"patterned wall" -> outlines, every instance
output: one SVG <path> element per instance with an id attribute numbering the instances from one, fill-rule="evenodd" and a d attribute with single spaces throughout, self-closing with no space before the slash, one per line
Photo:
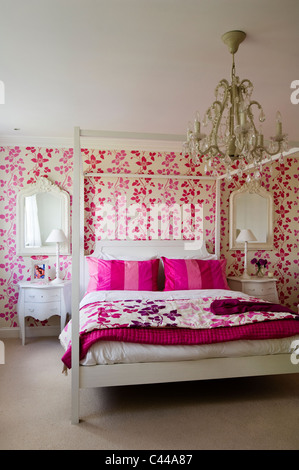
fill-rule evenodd
<path id="1" fill-rule="evenodd" d="M 214 237 L 215 215 L 215 182 L 194 180 L 176 179 L 168 175 L 196 174 L 189 161 L 171 152 L 117 151 L 102 151 L 90 149 L 83 149 L 84 171 L 115 174 L 112 178 L 102 177 L 86 178 L 85 193 L 86 219 L 85 234 L 85 248 L 87 253 L 92 253 L 95 241 L 95 235 L 102 237 L 97 209 L 104 203 L 115 207 L 121 197 L 125 198 L 127 206 L 138 204 L 141 209 L 141 216 L 139 220 L 144 221 L 144 213 L 149 217 L 148 209 L 154 204 L 185 205 L 191 208 L 199 205 L 204 207 L 203 220 L 204 234 L 208 241 L 208 248 L 213 252 L 215 241 Z M 52 149 L 33 147 L 2 147 L 0 155 L 0 182 L 1 186 L 0 209 L 1 228 L 0 233 L 1 242 L 0 261 L 0 327 L 18 327 L 17 316 L 18 282 L 31 279 L 31 258 L 16 256 L 16 196 L 18 191 L 41 176 L 45 176 L 72 195 L 73 149 Z M 60 261 L 63 278 L 71 278 L 71 256 L 61 256 Z M 116 175 L 121 173 L 146 174 L 161 174 L 162 179 L 128 178 Z M 135 240 L 149 234 L 148 222 L 136 224 Z M 55 276 L 55 257 L 49 257 L 50 275 Z M 38 321 L 27 317 L 27 325 L 41 325 Z M 174 224 L 170 218 L 170 237 L 175 233 Z M 159 231 L 159 237 L 166 238 L 164 234 Z M 52 319 L 41 322 L 48 325 Z M 120 230 L 120 235 L 124 236 L 125 232 Z M 196 230 L 193 226 L 191 234 Z M 188 234 L 181 237 L 188 238 Z"/>
<path id="2" fill-rule="evenodd" d="M 96 238 L 128 239 L 147 239 L 158 238 L 163 239 L 176 238 L 193 239 L 195 235 L 202 233 L 207 241 L 208 249 L 214 252 L 215 240 L 215 180 L 178 179 L 169 175 L 187 175 L 191 173 L 189 161 L 173 153 L 130 151 L 99 151 L 96 156 L 92 154 L 85 160 L 86 172 L 101 173 L 107 173 L 109 177 L 87 177 L 85 185 L 85 209 L 86 213 L 85 234 L 85 249 L 88 254 L 93 249 Z M 125 176 L 130 173 L 135 175 L 142 174 L 149 175 L 149 178 L 130 178 Z M 157 232 L 153 218 L 156 213 L 154 208 L 159 209 Z M 111 223 L 108 228 L 103 219 L 106 214 L 110 217 Z M 184 216 L 189 213 L 191 224 L 184 223 Z M 150 174 L 160 174 L 159 179 L 150 178 Z M 166 208 L 172 208 L 169 216 Z M 125 221 L 125 211 L 128 215 Z M 103 211 L 105 204 L 107 209 Z"/>
<path id="3" fill-rule="evenodd" d="M 296 309 L 299 302 L 299 248 L 298 244 L 299 238 L 299 187 L 298 183 L 299 173 L 299 160 L 295 156 L 281 161 L 272 162 L 270 166 L 264 166 L 262 185 L 265 189 L 273 194 L 274 210 L 274 250 L 248 251 L 248 274 L 255 274 L 255 267 L 250 263 L 253 258 L 267 259 L 267 271 L 273 272 L 278 281 L 277 285 L 280 303 Z M 233 251 L 229 250 L 229 235 L 228 231 L 229 217 L 229 197 L 231 192 L 241 187 L 246 181 L 235 178 L 229 183 L 223 181 L 221 187 L 221 249 L 228 261 L 227 270 L 227 275 L 241 275 L 243 271 L 243 251 Z"/>
<path id="4" fill-rule="evenodd" d="M 86 178 L 85 195 L 86 216 L 85 237 L 85 248 L 88 253 L 92 252 L 96 236 L 104 236 L 99 209 L 103 203 L 115 208 L 120 201 L 125 201 L 127 207 L 136 204 L 140 213 L 139 223 L 134 225 L 132 232 L 135 238 L 150 237 L 150 205 L 160 204 L 186 206 L 193 208 L 201 204 L 204 208 L 203 217 L 203 227 L 209 250 L 213 252 L 215 240 L 215 182 L 208 180 L 193 180 L 173 178 L 169 175 L 200 175 L 188 160 L 173 152 L 150 152 L 127 150 L 115 151 L 84 149 L 84 171 L 113 174 L 111 178 L 104 177 Z M 46 176 L 72 195 L 73 149 L 28 147 L 1 147 L 0 152 L 0 241 L 0 327 L 18 327 L 17 316 L 18 282 L 31 278 L 31 259 L 16 256 L 16 196 L 18 191 L 41 176 Z M 263 185 L 274 194 L 275 214 L 274 238 L 275 250 L 255 253 L 250 252 L 250 256 L 256 256 L 268 259 L 271 269 L 279 279 L 278 288 L 281 303 L 291 306 L 298 304 L 299 277 L 298 268 L 298 161 L 295 157 L 286 159 L 284 163 L 273 163 L 272 174 L 267 170 Z M 229 252 L 228 247 L 228 204 L 230 192 L 239 187 L 244 181 L 233 180 L 229 183 L 222 181 L 221 226 L 221 252 L 228 260 L 228 274 L 241 274 L 243 263 L 243 253 L 239 251 Z M 62 277 L 71 278 L 71 256 L 62 256 L 61 261 Z M 160 174 L 162 179 L 129 178 L 119 175 L 127 173 L 140 174 Z M 55 257 L 49 257 L 50 275 L 55 275 Z M 173 219 L 170 225 L 170 236 L 176 233 Z M 36 325 L 41 323 L 30 318 L 26 325 Z M 120 227 L 116 235 L 126 236 L 126 232 Z M 167 238 L 160 229 L 159 234 L 160 238 Z M 199 219 L 193 218 L 195 229 Z M 50 320 L 41 324 L 49 324 Z M 188 236 L 182 232 L 182 237 Z"/>
<path id="5" fill-rule="evenodd" d="M 40 176 L 49 177 L 51 181 L 70 193 L 72 186 L 72 171 L 73 165 L 72 161 L 73 153 L 72 149 L 52 149 L 33 147 L 14 147 L 0 147 L 0 182 L 1 186 L 0 201 L 0 237 L 1 241 L 0 256 L 0 327 L 18 327 L 17 311 L 18 291 L 18 282 L 31 279 L 32 258 L 16 256 L 16 199 L 18 191 L 28 184 L 32 183 Z M 60 257 L 62 271 L 65 278 L 71 278 L 71 257 Z M 29 317 L 26 321 L 26 325 L 48 324 L 48 320 L 41 323 Z M 49 263 L 50 273 L 55 277 L 54 257 L 49 257 Z"/>

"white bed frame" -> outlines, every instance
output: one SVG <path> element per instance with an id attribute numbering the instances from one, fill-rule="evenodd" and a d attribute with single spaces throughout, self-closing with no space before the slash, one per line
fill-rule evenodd
<path id="1" fill-rule="evenodd" d="M 95 387 L 186 381 L 279 374 L 295 373 L 299 371 L 292 363 L 288 354 L 284 354 L 268 356 L 258 356 L 234 358 L 217 358 L 188 361 L 146 363 L 85 366 L 79 366 L 79 305 L 86 283 L 84 252 L 84 209 L 83 200 L 84 180 L 80 140 L 82 136 L 97 136 L 96 131 L 84 131 L 76 126 L 74 137 L 74 166 L 72 220 L 72 367 L 71 371 L 72 379 L 72 399 L 71 420 L 74 425 L 80 422 L 80 389 Z M 144 257 L 159 253 L 167 256 L 167 250 L 177 251 L 184 249 L 184 241 L 170 241 L 163 241 L 103 242 L 96 249 L 112 251 L 116 257 L 118 253 L 127 254 L 133 250 L 134 256 L 138 257 L 138 253 Z M 219 199 L 220 201 L 219 191 L 220 185 L 218 179 L 216 188 L 215 256 L 219 257 L 220 212 Z M 99 138 L 103 134 L 98 132 Z"/>

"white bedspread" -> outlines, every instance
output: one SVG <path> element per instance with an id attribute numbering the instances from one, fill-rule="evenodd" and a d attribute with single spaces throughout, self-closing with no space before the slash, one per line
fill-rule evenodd
<path id="1" fill-rule="evenodd" d="M 187 299 L 199 297 L 215 297 L 228 295 L 233 298 L 237 298 L 241 297 L 245 299 L 249 299 L 249 296 L 241 292 L 228 290 L 209 289 L 207 290 L 188 290 L 166 291 L 120 291 L 116 290 L 112 291 L 95 291 L 85 295 L 80 304 L 80 308 L 89 303 L 104 300 L 102 301 L 107 301 L 133 299 L 166 300 L 183 299 Z"/>
<path id="2" fill-rule="evenodd" d="M 95 344 L 91 347 L 86 356 L 79 364 L 84 365 L 109 364 L 124 363 L 174 361 L 194 360 L 206 358 L 225 357 L 242 357 L 258 355 L 281 354 L 290 354 L 292 341 L 299 339 L 299 335 L 295 337 L 269 340 L 242 340 L 206 345 L 178 346 L 141 344 L 111 341 L 102 341 Z M 80 306 L 101 300 L 107 301 L 129 299 L 176 299 L 189 298 L 224 295 L 229 292 L 225 290 L 190 290 L 186 291 L 172 291 L 168 292 L 164 291 L 153 292 L 133 291 L 98 291 L 87 294 L 82 300 Z M 230 297 L 249 299 L 248 295 L 235 291 L 229 291 Z"/>

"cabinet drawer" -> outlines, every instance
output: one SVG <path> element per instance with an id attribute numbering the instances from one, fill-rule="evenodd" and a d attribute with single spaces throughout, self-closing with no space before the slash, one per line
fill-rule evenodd
<path id="1" fill-rule="evenodd" d="M 275 292 L 275 287 L 272 283 L 270 284 L 257 284 L 247 285 L 245 289 L 247 294 L 252 295 L 269 295 Z"/>
<path id="2" fill-rule="evenodd" d="M 25 289 L 25 302 L 35 303 L 36 302 L 45 302 L 60 301 L 60 289 L 41 289 L 35 288 L 37 289 Z"/>
<path id="3" fill-rule="evenodd" d="M 24 312 L 24 316 L 31 316 L 37 319 L 43 320 L 44 319 L 48 318 L 53 315 L 60 315 L 60 302 L 55 302 L 37 303 L 39 302 L 32 303 L 26 302 L 25 305 Z"/>
<path id="4" fill-rule="evenodd" d="M 276 279 L 249 279 L 243 280 L 239 278 L 233 277 L 228 277 L 228 283 L 231 289 L 236 291 L 240 291 L 248 295 L 256 298 L 260 298 L 264 300 L 276 303 L 279 301 L 277 292 L 276 283 Z"/>

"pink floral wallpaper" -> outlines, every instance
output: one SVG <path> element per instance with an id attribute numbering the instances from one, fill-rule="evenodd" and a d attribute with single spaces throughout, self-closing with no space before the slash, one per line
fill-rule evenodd
<path id="1" fill-rule="evenodd" d="M 214 250 L 215 238 L 215 181 L 178 179 L 169 175 L 196 174 L 192 165 L 188 160 L 172 152 L 148 152 L 132 150 L 115 151 L 83 149 L 84 172 L 99 172 L 99 177 L 86 178 L 85 191 L 85 251 L 92 254 L 96 236 L 103 239 L 103 230 L 99 209 L 104 203 L 115 209 L 121 202 L 130 207 L 135 204 L 140 213 L 131 232 L 134 239 L 140 239 L 149 236 L 150 216 L 150 206 L 157 204 L 187 206 L 191 214 L 191 226 L 188 233 L 175 233 L 178 229 L 174 219 L 170 219 L 169 234 L 158 231 L 158 237 L 165 238 L 174 236 L 188 238 L 193 234 L 197 224 L 202 225 L 210 250 Z M 0 147 L 0 182 L 1 186 L 0 207 L 1 228 L 0 233 L 1 240 L 0 261 L 0 327 L 18 327 L 17 314 L 18 282 L 31 279 L 31 258 L 16 256 L 16 196 L 18 191 L 41 176 L 46 177 L 72 195 L 73 149 L 33 147 Z M 71 256 L 61 256 L 62 277 L 71 278 Z M 149 178 L 128 178 L 117 175 L 121 173 L 148 174 Z M 55 257 L 49 257 L 50 277 L 55 275 Z M 118 226 L 116 235 L 122 238 L 128 235 L 126 229 Z M 196 206 L 204 207 L 204 213 L 196 216 L 196 210 L 192 220 L 192 212 Z M 41 324 L 36 320 L 30 317 L 26 319 L 27 326 Z M 162 180 L 150 178 L 151 174 L 161 174 Z M 111 173 L 111 177 L 100 177 L 101 173 Z M 51 323 L 51 319 L 41 323 L 45 324 Z M 130 223 L 130 216 L 126 222 Z"/>
<path id="2" fill-rule="evenodd" d="M 51 181 L 70 193 L 72 187 L 73 149 L 52 149 L 33 147 L 14 147 L 0 147 L 0 183 L 1 187 L 0 200 L 0 237 L 1 241 L 0 256 L 0 328 L 18 327 L 17 309 L 18 293 L 18 282 L 31 279 L 31 258 L 17 256 L 16 251 L 16 198 L 18 191 L 28 184 L 33 183 L 39 176 L 49 177 Z M 64 278 L 71 278 L 71 257 L 61 257 L 61 262 Z M 50 275 L 55 273 L 54 257 L 49 259 L 49 268 Z M 41 323 L 33 318 L 26 318 L 27 325 L 35 325 Z M 49 324 L 45 320 L 42 324 Z"/>
<path id="3" fill-rule="evenodd" d="M 255 267 L 249 262 L 254 258 L 267 259 L 267 267 L 266 272 L 271 271 L 278 280 L 277 285 L 280 303 L 296 310 L 299 303 L 299 248 L 298 244 L 299 236 L 299 187 L 298 183 L 299 173 L 299 157 L 293 156 L 282 161 L 278 160 L 264 167 L 262 182 L 262 186 L 273 194 L 274 204 L 274 250 L 260 250 L 256 252 L 248 251 L 248 274 L 255 274 Z M 229 251 L 228 223 L 229 205 L 229 197 L 231 192 L 241 187 L 246 182 L 235 177 L 228 184 L 224 179 L 221 186 L 221 251 L 228 260 L 227 269 L 227 274 L 237 276 L 243 273 L 243 251 Z"/>
<path id="4" fill-rule="evenodd" d="M 158 204 L 173 206 L 186 207 L 190 210 L 191 224 L 188 230 L 184 227 L 178 228 L 175 211 L 170 221 L 169 232 L 163 231 L 163 224 L 158 231 L 158 237 L 163 238 L 178 236 L 188 238 L 198 226 L 202 226 L 209 250 L 213 251 L 215 242 L 215 182 L 211 180 L 197 180 L 176 178 L 170 175 L 202 175 L 189 160 L 174 152 L 149 152 L 134 150 L 105 150 L 83 149 L 85 172 L 98 172 L 98 177 L 87 177 L 85 187 L 85 249 L 88 254 L 92 252 L 96 237 L 103 237 L 109 235 L 104 225 L 101 209 L 103 205 L 110 210 L 113 217 L 122 203 L 128 208 L 135 204 L 135 213 L 127 218 L 125 227 L 116 224 L 116 237 L 127 237 L 130 226 L 130 234 L 134 239 L 152 237 L 150 208 Z M 0 147 L 0 241 L 0 328 L 18 327 L 17 311 L 18 291 L 18 282 L 31 279 L 31 258 L 16 256 L 16 196 L 18 191 L 41 176 L 45 176 L 72 195 L 73 150 L 60 148 L 16 147 Z M 272 173 L 268 169 L 263 182 L 267 189 L 273 192 L 275 205 L 275 250 L 264 252 L 250 252 L 250 256 L 259 256 L 267 259 L 274 274 L 278 279 L 279 294 L 281 303 L 291 306 L 298 304 L 298 160 L 294 157 L 286 159 L 284 163 L 273 163 Z M 230 192 L 239 187 L 243 181 L 234 180 L 229 183 L 222 181 L 221 222 L 221 255 L 228 259 L 228 274 L 238 275 L 242 271 L 243 253 L 238 251 L 230 252 L 228 248 L 228 202 Z M 61 257 L 62 273 L 64 278 L 71 278 L 71 256 Z M 55 257 L 49 257 L 50 276 L 55 274 Z M 148 174 L 149 178 L 133 178 L 120 175 L 135 174 Z M 31 318 L 27 318 L 27 325 L 33 326 L 41 323 Z M 203 207 L 203 213 L 197 213 L 195 207 Z M 158 179 L 149 177 L 154 173 L 162 176 Z M 101 173 L 111 174 L 111 177 L 101 176 Z M 164 220 L 161 212 L 159 221 Z M 49 324 L 50 320 L 41 324 Z"/>
<path id="5" fill-rule="evenodd" d="M 85 212 L 86 216 L 85 231 L 85 249 L 88 254 L 93 250 L 96 238 L 129 239 L 144 239 L 159 238 L 163 239 L 176 238 L 192 239 L 198 234 L 202 233 L 207 241 L 208 248 L 213 252 L 215 244 L 215 180 L 209 180 L 177 179 L 174 175 L 191 175 L 190 161 L 173 153 L 168 153 L 137 151 L 113 151 L 95 152 L 91 153 L 86 150 L 85 168 L 86 173 L 92 172 L 100 175 L 95 177 L 87 177 L 85 184 Z M 159 209 L 157 231 L 152 219 L 156 214 L 155 209 Z M 184 224 L 182 215 L 189 213 L 189 223 Z M 110 229 L 105 222 L 106 216 L 111 219 Z M 139 174 L 147 174 L 149 178 L 137 178 Z M 160 179 L 150 178 L 152 174 L 160 175 Z M 131 173 L 137 176 L 133 178 L 125 177 Z M 100 177 L 101 173 L 105 173 L 112 176 Z M 101 209 L 106 206 L 106 212 Z M 166 211 L 171 208 L 170 214 Z"/>

